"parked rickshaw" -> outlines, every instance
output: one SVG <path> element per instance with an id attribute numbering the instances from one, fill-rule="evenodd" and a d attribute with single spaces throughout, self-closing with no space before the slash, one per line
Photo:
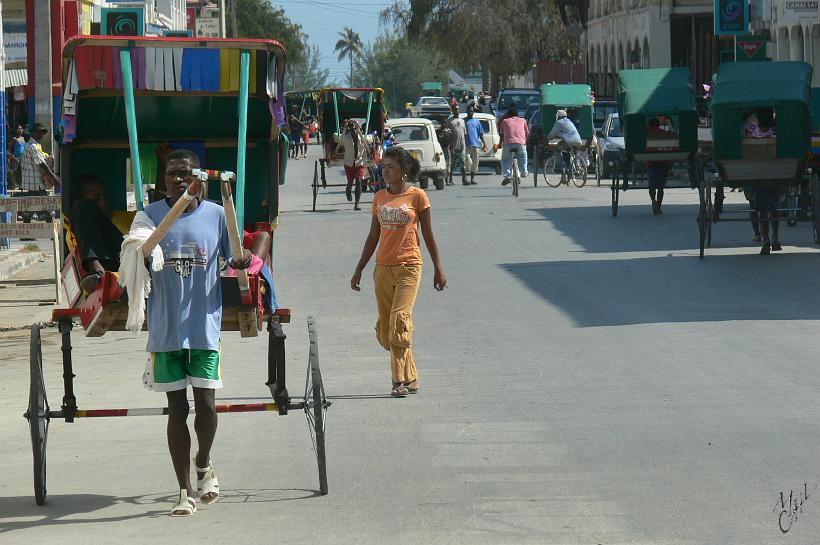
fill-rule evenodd
<path id="1" fill-rule="evenodd" d="M 593 142 L 595 135 L 593 120 L 593 97 L 591 87 L 585 84 L 543 84 L 541 88 L 541 113 L 544 149 L 536 149 L 535 165 L 543 165 L 545 182 L 552 187 L 559 187 L 564 181 L 561 159 L 554 147 L 546 138 L 556 122 L 556 114 L 559 109 L 567 111 L 567 117 L 573 121 L 585 146 L 582 152 L 587 154 L 587 158 L 593 154 Z M 588 166 L 585 157 L 573 149 L 571 161 L 575 183 L 579 188 L 586 184 L 588 173 Z M 534 182 L 537 186 L 537 167 L 534 173 Z M 561 177 L 549 176 L 560 172 Z"/>
<path id="2" fill-rule="evenodd" d="M 383 89 L 378 88 L 326 88 L 319 91 L 318 107 L 319 115 L 319 128 L 324 144 L 324 157 L 316 162 L 312 186 L 313 198 L 313 208 L 315 212 L 319 188 L 338 187 L 345 187 L 346 183 L 327 183 L 326 174 L 326 167 L 340 164 L 343 156 L 340 148 L 334 140 L 333 134 L 340 134 L 346 120 L 354 119 L 361 125 L 363 134 L 375 134 L 379 139 L 383 135 L 386 112 Z"/>
<path id="3" fill-rule="evenodd" d="M 286 100 L 286 111 L 289 112 L 293 105 L 298 107 L 300 112 L 314 117 L 318 117 L 318 102 L 319 92 L 314 90 L 310 90 L 306 91 L 290 91 L 285 94 Z"/>
<path id="4" fill-rule="evenodd" d="M 95 174 L 104 181 L 115 224 L 130 226 L 129 193 L 137 210 L 143 209 L 146 191 L 158 176 L 157 145 L 185 148 L 200 156 L 201 168 L 192 172 L 197 178 L 188 191 L 204 190 L 200 194 L 224 204 L 233 253 L 243 251 L 239 233 L 244 230 L 274 232 L 279 217 L 279 185 L 284 182 L 287 141 L 279 138 L 278 123 L 283 120 L 285 51 L 278 42 L 266 40 L 229 40 L 192 38 L 100 37 L 81 36 L 68 41 L 63 51 L 63 82 L 62 121 L 65 129 L 61 145 L 63 234 L 65 242 L 62 276 L 69 306 L 52 311 L 61 335 L 64 395 L 59 411 L 50 409 L 45 389 L 39 326 L 32 327 L 30 347 L 31 382 L 29 404 L 25 416 L 29 420 L 33 451 L 36 504 L 42 505 L 46 498 L 46 445 L 49 422 L 56 417 L 72 423 L 79 418 L 157 415 L 167 414 L 167 409 L 82 409 L 74 393 L 75 368 L 72 356 L 71 331 L 78 321 L 88 337 L 100 337 L 111 331 L 125 331 L 129 295 L 117 283 L 117 272 L 105 272 L 87 294 L 79 286 L 84 273 L 71 226 L 74 181 L 84 174 Z M 313 318 L 308 318 L 310 345 L 305 398 L 290 397 L 287 390 L 283 323 L 290 323 L 290 310 L 276 307 L 272 284 L 259 275 L 239 271 L 238 276 L 221 278 L 223 299 L 222 331 L 239 331 L 243 337 L 255 337 L 265 326 L 268 334 L 267 383 L 273 402 L 217 405 L 217 412 L 275 411 L 283 415 L 295 409 L 306 413 L 317 458 L 321 494 L 327 493 L 324 435 L 325 412 L 329 404 L 325 396 L 318 360 L 317 334 Z M 174 219 L 176 205 L 154 232 L 158 239 Z"/>
<path id="5" fill-rule="evenodd" d="M 612 215 L 617 216 L 620 192 L 645 183 L 647 172 L 644 163 L 657 162 L 667 163 L 671 166 L 683 165 L 688 174 L 685 186 L 666 185 L 666 188 L 681 187 L 701 187 L 703 183 L 703 169 L 698 156 L 698 111 L 689 68 L 649 69 L 622 70 L 618 73 L 619 83 L 619 116 L 624 135 L 625 149 L 623 162 L 616 166 L 611 186 L 612 202 Z M 704 202 L 701 207 L 699 219 L 701 246 L 708 242 L 710 235 L 710 226 L 703 216 L 712 207 Z M 711 202 L 711 195 L 705 195 L 702 199 Z M 656 125 L 650 129 L 650 121 Z"/>
<path id="6" fill-rule="evenodd" d="M 777 188 L 784 197 L 795 191 L 789 189 L 804 187 L 803 205 L 799 196 L 794 200 L 786 198 L 787 206 L 778 208 L 778 215 L 782 220 L 795 211 L 794 221 L 812 221 L 817 243 L 817 178 L 810 180 L 806 177 L 806 169 L 811 157 L 812 125 L 811 64 L 795 61 L 727 63 L 720 66 L 713 81 L 711 107 L 715 162 L 723 186 L 750 189 L 765 187 Z M 774 113 L 776 134 L 765 137 L 746 136 L 745 117 L 770 108 Z M 749 209 L 731 211 L 743 215 L 736 218 L 726 218 L 727 211 L 723 210 L 720 221 L 748 221 Z M 707 192 L 701 195 L 701 207 L 711 207 Z M 707 179 L 707 191 L 710 183 Z"/>
<path id="7" fill-rule="evenodd" d="M 421 87 L 423 96 L 442 96 L 442 89 L 443 91 L 442 82 L 422 82 Z"/>

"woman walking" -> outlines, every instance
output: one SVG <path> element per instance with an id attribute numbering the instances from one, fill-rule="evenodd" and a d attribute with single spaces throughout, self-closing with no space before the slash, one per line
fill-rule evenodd
<path id="1" fill-rule="evenodd" d="M 419 390 L 418 376 L 411 348 L 413 331 L 412 312 L 422 273 L 422 259 L 419 244 L 418 230 L 419 225 L 434 266 L 434 288 L 440 292 L 446 287 L 447 279 L 440 263 L 439 254 L 432 227 L 429 201 L 425 192 L 411 185 L 407 179 L 419 175 L 420 163 L 405 149 L 394 146 L 385 151 L 382 161 L 384 179 L 389 187 L 376 193 L 373 201 L 371 226 L 359 261 L 351 280 L 351 288 L 359 292 L 362 272 L 378 247 L 374 276 L 375 292 L 378 309 L 376 335 L 380 344 L 391 353 L 392 387 L 391 396 L 404 397 L 409 393 L 415 393 Z"/>

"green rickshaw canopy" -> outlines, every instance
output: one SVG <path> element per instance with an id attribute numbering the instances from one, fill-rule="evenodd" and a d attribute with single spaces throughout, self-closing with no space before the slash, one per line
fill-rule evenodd
<path id="1" fill-rule="evenodd" d="M 676 151 L 694 153 L 698 146 L 697 133 L 698 115 L 695 95 L 691 80 L 691 74 L 688 68 L 677 67 L 675 68 L 641 69 L 620 70 L 618 74 L 619 82 L 619 117 L 623 128 L 626 152 L 629 157 L 647 152 L 647 132 L 649 119 L 653 117 L 665 117 L 669 119 L 677 139 Z"/>
<path id="2" fill-rule="evenodd" d="M 764 61 L 760 62 L 729 63 L 721 64 L 713 80 L 711 108 L 715 156 L 717 160 L 743 159 L 741 151 L 743 115 L 759 108 L 774 108 L 777 132 L 776 141 L 776 158 L 803 158 L 809 150 L 811 125 L 809 121 L 812 105 L 811 83 L 812 75 L 812 65 L 798 61 Z"/>
<path id="3" fill-rule="evenodd" d="M 442 91 L 443 87 L 441 82 L 422 82 L 421 86 L 422 90 L 425 95 L 429 95 L 440 96 Z"/>
<path id="4" fill-rule="evenodd" d="M 563 109 L 568 110 L 568 116 L 576 125 L 582 139 L 591 139 L 594 133 L 593 114 L 593 101 L 591 87 L 585 84 L 545 84 L 540 87 L 541 97 L 541 105 L 542 125 L 545 135 L 554 126 L 557 109 Z M 571 111 L 575 109 L 575 116 Z"/>
<path id="5" fill-rule="evenodd" d="M 344 120 L 351 118 L 359 118 L 367 120 L 367 132 L 377 131 L 380 135 L 384 128 L 386 109 L 383 90 L 379 88 L 326 88 L 319 91 L 319 97 L 318 108 L 320 116 L 320 128 L 327 141 L 331 141 L 333 133 L 340 132 Z"/>
<path id="6" fill-rule="evenodd" d="M 815 87 L 811 89 L 811 110 L 812 128 L 812 132 L 820 132 L 820 88 Z"/>

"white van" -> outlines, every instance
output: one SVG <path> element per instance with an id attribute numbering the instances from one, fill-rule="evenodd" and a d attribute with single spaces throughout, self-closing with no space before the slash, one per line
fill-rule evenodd
<path id="1" fill-rule="evenodd" d="M 488 149 L 487 153 L 479 150 L 479 166 L 487 165 L 493 167 L 496 174 L 500 175 L 502 171 L 501 165 L 502 145 L 498 129 L 496 117 L 492 114 L 480 113 L 475 113 L 473 117 L 479 120 L 484 130 L 483 140 Z M 466 119 L 467 113 L 461 113 L 459 117 Z"/>
<path id="2" fill-rule="evenodd" d="M 441 146 L 436 135 L 435 126 L 431 120 L 423 118 L 400 118 L 387 120 L 386 126 L 390 128 L 395 138 L 396 144 L 407 150 L 418 159 L 421 165 L 421 169 L 418 181 L 420 188 L 424 189 L 428 188 L 428 182 L 431 178 L 434 185 L 438 190 L 444 189 L 446 168 L 446 160 Z"/>

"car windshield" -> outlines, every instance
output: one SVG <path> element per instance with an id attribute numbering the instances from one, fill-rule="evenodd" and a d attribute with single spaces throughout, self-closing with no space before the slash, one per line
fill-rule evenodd
<path id="1" fill-rule="evenodd" d="M 606 120 L 607 116 L 613 113 L 617 113 L 617 104 L 613 103 L 596 103 L 593 110 L 594 124 L 597 127 L 602 127 Z"/>
<path id="2" fill-rule="evenodd" d="M 442 105 L 447 106 L 448 104 L 446 99 L 442 97 L 430 97 L 428 98 L 422 98 L 421 104 L 426 105 Z"/>
<path id="3" fill-rule="evenodd" d="M 618 117 L 613 117 L 610 121 L 609 129 L 606 136 L 611 137 L 623 137 L 623 133 L 620 121 Z"/>
<path id="4" fill-rule="evenodd" d="M 511 103 L 515 103 L 519 112 L 524 113 L 530 105 L 540 105 L 540 94 L 520 93 L 512 93 L 502 93 L 499 99 L 499 109 L 505 111 L 506 111 Z"/>
<path id="5" fill-rule="evenodd" d="M 424 125 L 405 125 L 398 127 L 393 127 L 392 131 L 395 136 L 397 141 L 402 142 L 425 141 L 430 139 L 428 128 Z"/>

